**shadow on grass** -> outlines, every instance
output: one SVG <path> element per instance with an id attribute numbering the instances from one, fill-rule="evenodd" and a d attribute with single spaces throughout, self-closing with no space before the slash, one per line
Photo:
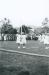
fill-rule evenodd
<path id="1" fill-rule="evenodd" d="M 29 72 L 28 70 L 24 70 L 24 66 L 23 68 L 21 67 L 9 67 L 1 66 L 0 64 L 0 75 L 49 75 L 48 71 L 49 69 L 48 70 L 48 65 L 42 64 L 37 64 L 39 65 L 35 66 L 36 68 L 34 73 L 32 69 L 32 73 L 29 69 Z"/>

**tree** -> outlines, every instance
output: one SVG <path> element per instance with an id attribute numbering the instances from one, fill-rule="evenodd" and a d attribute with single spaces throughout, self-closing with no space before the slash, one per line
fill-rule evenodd
<path id="1" fill-rule="evenodd" d="M 4 39 L 5 34 L 7 34 L 7 39 L 10 40 L 15 40 L 16 39 L 16 35 L 15 35 L 17 32 L 18 31 L 14 28 L 13 27 L 10 23 L 10 20 L 5 18 L 3 18 L 5 19 L 1 21 L 4 22 L 1 24 L 3 24 L 1 28 L 1 35 Z"/>
<path id="2" fill-rule="evenodd" d="M 11 25 L 10 24 L 10 20 L 5 18 L 4 17 L 3 24 L 1 29 L 1 33 L 2 33 L 6 34 L 10 32 L 8 31 L 14 27 Z"/>
<path id="3" fill-rule="evenodd" d="M 23 33 L 28 34 L 29 32 L 29 28 L 27 26 L 23 25 L 22 26 L 22 32 L 25 32 Z M 20 34 L 21 32 L 21 26 L 20 28 Z"/>
<path id="4" fill-rule="evenodd" d="M 17 30 L 14 28 L 12 28 L 8 30 L 8 33 L 11 34 L 17 34 Z"/>
<path id="5" fill-rule="evenodd" d="M 42 23 L 42 26 L 48 26 L 49 22 L 48 18 L 45 18 Z"/>
<path id="6" fill-rule="evenodd" d="M 42 32 L 45 32 L 43 33 L 47 32 L 46 33 L 49 32 L 49 22 L 48 18 L 45 18 L 42 23 L 43 29 L 42 27 Z"/>
<path id="7" fill-rule="evenodd" d="M 13 34 L 17 34 L 17 31 L 14 27 L 13 32 Z"/>

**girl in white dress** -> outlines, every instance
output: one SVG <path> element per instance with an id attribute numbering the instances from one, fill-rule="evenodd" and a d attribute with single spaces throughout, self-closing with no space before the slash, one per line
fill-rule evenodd
<path id="1" fill-rule="evenodd" d="M 41 43 L 42 38 L 41 34 L 40 36 L 39 34 L 39 40 Z"/>
<path id="2" fill-rule="evenodd" d="M 6 39 L 5 34 L 4 36 L 4 42 Z"/>
<path id="3" fill-rule="evenodd" d="M 26 35 L 22 32 L 21 36 L 20 34 L 15 35 L 17 36 L 16 44 L 17 43 L 18 44 L 18 48 L 20 48 L 20 45 L 23 45 L 23 48 L 25 48 L 26 42 Z"/>
<path id="4" fill-rule="evenodd" d="M 26 42 L 26 36 L 23 32 L 22 35 L 21 34 L 22 38 L 21 43 L 23 46 L 23 48 L 25 48 Z"/>
<path id="5" fill-rule="evenodd" d="M 49 43 L 49 35 L 47 33 L 45 36 L 44 43 L 46 47 L 45 48 L 45 49 L 49 49 L 49 45 L 48 47 Z"/>
<path id="6" fill-rule="evenodd" d="M 42 36 L 41 42 L 45 43 L 44 42 L 45 36 L 43 33 Z"/>
<path id="7" fill-rule="evenodd" d="M 18 48 L 20 48 L 20 34 L 15 35 L 17 36 L 16 44 L 17 43 L 18 44 Z"/>
<path id="8" fill-rule="evenodd" d="M 49 35 L 45 35 L 44 44 L 49 44 Z"/>

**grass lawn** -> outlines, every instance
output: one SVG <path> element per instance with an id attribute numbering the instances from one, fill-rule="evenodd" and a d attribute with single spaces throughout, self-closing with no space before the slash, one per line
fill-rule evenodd
<path id="1" fill-rule="evenodd" d="M 13 50 L 25 52 L 33 53 L 40 54 L 44 54 L 49 55 L 49 49 L 46 50 L 45 48 L 46 46 L 42 43 L 41 43 L 38 41 L 27 41 L 26 48 L 27 49 L 23 49 L 21 45 L 21 48 L 19 49 L 18 50 L 17 45 L 15 41 L 4 41 L 2 42 L 1 40 L 0 44 L 0 48 L 6 49 L 9 50 Z"/>
<path id="2" fill-rule="evenodd" d="M 49 75 L 49 58 L 47 57 L 40 57 L 28 55 L 21 54 L 17 53 L 13 53 L 9 52 L 0 51 L 0 75 Z M 26 49 L 20 48 L 22 49 L 18 49 L 17 47 L 17 43 L 16 45 L 15 41 L 3 41 L 5 42 L 0 42 L 0 48 L 3 48 L 9 50 L 9 49 L 19 51 L 33 53 L 44 54 L 49 55 L 49 49 L 46 50 L 45 47 L 45 45 L 44 45 L 38 41 L 27 41 L 26 48 Z M 31 47 L 36 47 L 34 48 L 33 48 Z M 30 49 L 27 49 L 28 47 Z M 37 47 L 39 48 L 35 48 Z"/>

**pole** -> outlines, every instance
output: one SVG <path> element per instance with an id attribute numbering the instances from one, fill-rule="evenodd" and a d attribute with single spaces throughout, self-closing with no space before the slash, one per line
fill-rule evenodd
<path id="1" fill-rule="evenodd" d="M 21 36 L 22 34 L 22 25 L 21 27 Z"/>

